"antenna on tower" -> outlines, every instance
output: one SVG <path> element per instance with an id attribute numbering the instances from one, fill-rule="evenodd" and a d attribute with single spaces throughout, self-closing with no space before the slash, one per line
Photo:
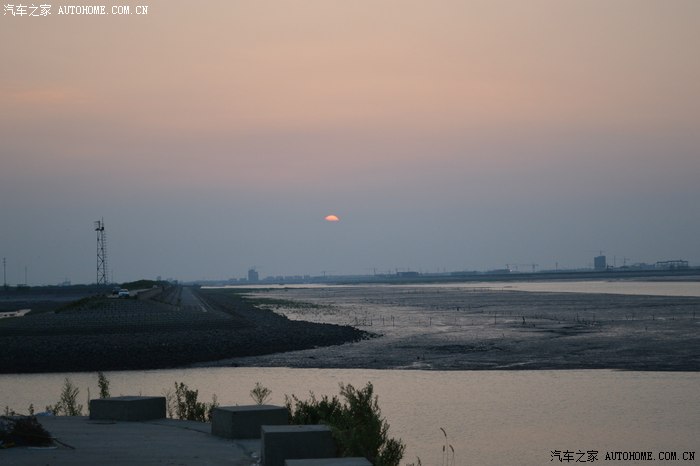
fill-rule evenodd
<path id="1" fill-rule="evenodd" d="M 97 285 L 107 285 L 107 270 L 106 265 L 107 261 L 106 252 L 106 237 L 104 221 L 102 217 L 102 219 L 94 222 L 95 230 L 97 233 Z"/>

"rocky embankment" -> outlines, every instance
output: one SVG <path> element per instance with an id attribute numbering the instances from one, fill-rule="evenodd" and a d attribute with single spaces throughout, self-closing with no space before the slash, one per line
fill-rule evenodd
<path id="1" fill-rule="evenodd" d="M 260 355 L 341 344 L 366 338 L 369 334 L 349 326 L 292 321 L 271 311 L 256 308 L 230 290 L 210 290 L 171 289 L 150 300 L 98 298 L 83 300 L 62 310 L 0 321 L 0 373 L 87 371 L 171 368 L 202 362 L 236 357 Z"/>

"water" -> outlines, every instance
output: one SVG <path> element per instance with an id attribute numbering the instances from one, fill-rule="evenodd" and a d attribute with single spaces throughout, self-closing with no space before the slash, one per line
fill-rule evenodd
<path id="1" fill-rule="evenodd" d="M 442 464 L 443 427 L 455 452 L 455 465 L 553 464 L 551 450 L 600 451 L 598 461 L 604 460 L 606 451 L 652 451 L 657 459 L 659 452 L 696 452 L 696 463 L 700 461 L 700 389 L 700 373 L 646 372 L 627 372 L 604 370 L 548 371 L 431 371 L 340 369 L 222 368 L 108 372 L 112 395 L 161 395 L 177 381 L 199 390 L 200 400 L 209 401 L 214 393 L 222 405 L 252 403 L 249 393 L 257 381 L 273 390 L 271 403 L 283 404 L 285 394 L 296 394 L 304 399 L 310 390 L 318 394 L 338 394 L 338 383 L 350 383 L 361 388 L 368 380 L 374 384 L 381 408 L 390 425 L 390 435 L 402 438 L 407 445 L 404 465 L 419 456 L 425 466 Z M 623 281 L 557 282 L 520 282 L 425 285 L 463 288 L 480 287 L 526 291 L 581 292 L 681 296 L 700 296 L 700 282 L 653 282 Z M 69 373 L 65 374 L 42 374 L 0 375 L 0 408 L 6 405 L 23 412 L 31 402 L 39 411 L 57 400 L 65 377 L 70 377 L 81 390 L 82 403 L 87 404 L 87 387 L 94 397 L 98 392 L 96 374 Z"/>
<path id="2" fill-rule="evenodd" d="M 403 465 L 420 456 L 424 465 L 441 464 L 444 438 L 439 428 L 444 428 L 455 451 L 456 464 L 500 465 L 507 464 L 550 464 L 552 450 L 590 451 L 674 451 L 699 451 L 700 425 L 700 373 L 589 371 L 449 371 L 339 370 L 269 368 L 203 368 L 174 370 L 108 372 L 112 395 L 160 395 L 177 380 L 199 390 L 200 399 L 209 401 L 214 393 L 222 405 L 252 403 L 249 393 L 258 380 L 273 391 L 271 403 L 282 404 L 286 393 L 305 398 L 310 390 L 318 394 L 338 394 L 338 383 L 350 383 L 360 388 L 368 381 L 373 382 L 384 415 L 390 423 L 390 435 L 402 438 L 408 446 Z M 87 403 L 87 387 L 94 396 L 98 391 L 95 373 L 0 375 L 0 403 L 22 411 L 32 402 L 38 410 L 57 400 L 65 377 L 70 377 L 81 390 L 82 403 Z"/>
<path id="3" fill-rule="evenodd" d="M 332 285 L 316 284 L 258 285 L 227 286 L 222 288 L 235 288 L 240 287 L 251 289 L 320 288 L 351 288 L 360 286 L 364 287 L 419 288 L 481 289 L 541 292 L 607 293 L 605 294 L 613 294 L 663 296 L 683 296 L 700 297 L 700 280 L 691 279 L 684 281 L 660 280 L 656 281 L 626 280 L 565 280 L 543 281 L 464 282 L 434 283 L 399 285 L 375 284 L 349 285 Z"/>
<path id="4" fill-rule="evenodd" d="M 475 288 L 484 287 L 497 290 L 507 290 L 537 292 L 560 292 L 595 293 L 658 296 L 685 296 L 696 297 L 700 296 L 700 281 L 645 281 L 623 280 L 595 281 L 560 281 L 506 282 L 497 282 L 476 284 L 472 283 L 458 285 L 464 288 Z"/>

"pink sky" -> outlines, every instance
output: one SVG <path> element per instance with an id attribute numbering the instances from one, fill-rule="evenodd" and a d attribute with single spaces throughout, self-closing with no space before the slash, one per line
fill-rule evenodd
<path id="1" fill-rule="evenodd" d="M 514 261 L 586 265 L 593 248 L 648 261 L 681 257 L 700 262 L 697 243 L 700 160 L 700 4 L 695 1 L 389 1 L 375 2 L 315 1 L 153 2 L 147 16 L 52 16 L 45 18 L 0 17 L 0 138 L 2 142 L 0 254 L 31 265 L 41 282 L 91 280 L 91 244 L 81 235 L 100 216 L 116 231 L 114 265 L 126 279 L 152 275 L 192 278 L 240 276 L 255 263 L 271 274 L 337 272 L 362 273 L 364 268 L 488 268 Z M 62 225 L 56 241 L 64 255 L 29 234 L 41 223 Z M 180 212 L 193 212 L 194 224 L 221 223 L 215 234 L 203 227 L 179 228 Z M 344 220 L 329 226 L 322 218 L 332 211 Z M 151 239 L 168 230 L 165 245 Z M 340 227 L 327 238 L 324 227 Z M 180 209 L 162 207 L 175 202 Z"/>

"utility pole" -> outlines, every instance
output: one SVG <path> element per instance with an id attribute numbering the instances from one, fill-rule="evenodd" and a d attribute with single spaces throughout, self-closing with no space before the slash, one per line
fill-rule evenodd
<path id="1" fill-rule="evenodd" d="M 7 288 L 6 271 L 6 259 L 7 258 L 3 257 L 3 275 L 4 281 L 3 279 L 4 287 L 5 288 Z"/>

